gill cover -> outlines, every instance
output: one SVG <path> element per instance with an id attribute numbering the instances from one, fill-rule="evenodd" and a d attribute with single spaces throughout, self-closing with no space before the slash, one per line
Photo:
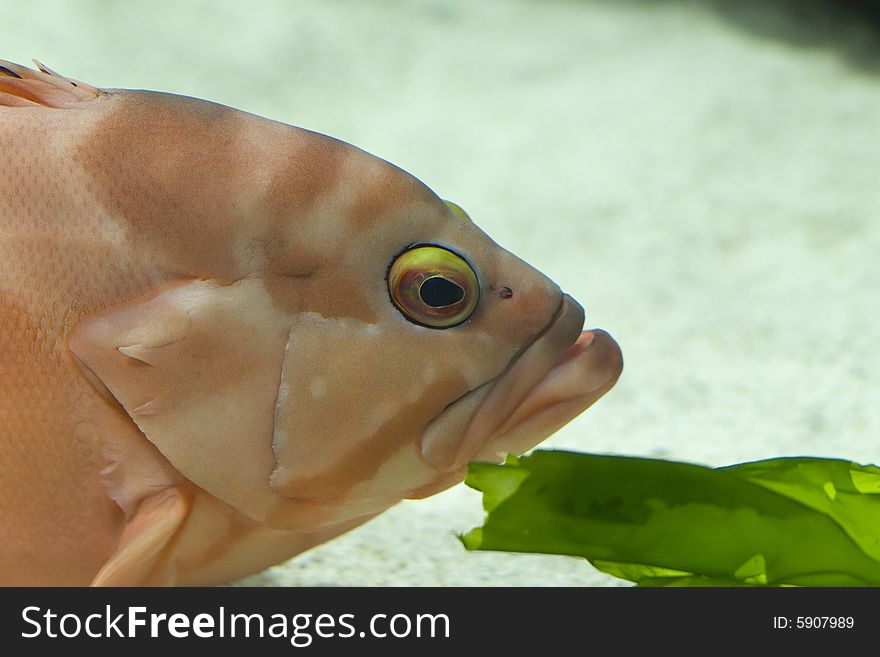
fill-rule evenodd
<path id="1" fill-rule="evenodd" d="M 150 442 L 154 444 L 177 470 L 197 485 L 252 518 L 264 518 L 277 500 L 267 484 L 276 461 L 272 452 L 273 415 L 291 318 L 274 309 L 260 281 L 246 279 L 227 286 L 208 281 L 186 282 L 108 310 L 81 323 L 69 338 L 69 347 L 98 389 L 118 400 Z"/>

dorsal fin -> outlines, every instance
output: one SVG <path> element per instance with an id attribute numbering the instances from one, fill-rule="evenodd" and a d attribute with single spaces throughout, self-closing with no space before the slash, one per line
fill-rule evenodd
<path id="1" fill-rule="evenodd" d="M 99 90 L 87 84 L 64 77 L 34 59 L 38 71 L 0 59 L 0 106 L 19 107 L 42 106 L 56 108 L 63 108 L 82 101 L 94 99 L 100 94 Z"/>

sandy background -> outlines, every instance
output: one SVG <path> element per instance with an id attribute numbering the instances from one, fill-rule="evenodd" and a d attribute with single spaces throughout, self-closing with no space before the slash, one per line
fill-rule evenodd
<path id="1" fill-rule="evenodd" d="M 627 367 L 615 391 L 545 444 L 588 451 L 665 457 L 718 465 L 781 455 L 820 455 L 880 463 L 880 45 L 880 37 L 859 12 L 835 11 L 818 2 L 571 0 L 207 2 L 42 2 L 37 6 L 3 0 L 0 57 L 26 63 L 34 56 L 59 71 L 99 86 L 156 89 L 203 97 L 340 137 L 402 166 L 466 209 L 497 241 L 547 273 L 584 304 L 590 325 L 608 328 L 622 344 Z M 244 583 L 296 585 L 616 585 L 577 558 L 465 552 L 454 536 L 482 521 L 479 494 L 460 486 L 426 501 L 404 503 L 358 530 Z"/>

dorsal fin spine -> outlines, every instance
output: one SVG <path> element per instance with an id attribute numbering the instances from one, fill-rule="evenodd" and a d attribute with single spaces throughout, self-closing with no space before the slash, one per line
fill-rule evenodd
<path id="1" fill-rule="evenodd" d="M 43 106 L 55 108 L 68 107 L 79 102 L 94 99 L 100 95 L 100 91 L 90 85 L 64 77 L 36 60 L 37 71 L 5 60 L 0 60 L 0 106 L 17 107 Z"/>

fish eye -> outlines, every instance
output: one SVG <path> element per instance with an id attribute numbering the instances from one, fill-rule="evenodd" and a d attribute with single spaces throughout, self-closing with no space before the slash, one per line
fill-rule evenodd
<path id="1" fill-rule="evenodd" d="M 432 245 L 415 245 L 400 254 L 391 264 L 387 278 L 389 294 L 394 305 L 410 321 L 427 327 L 442 329 L 458 325 L 467 320 L 476 308 L 479 298 L 479 285 L 475 272 L 463 258 L 448 249 Z"/>

